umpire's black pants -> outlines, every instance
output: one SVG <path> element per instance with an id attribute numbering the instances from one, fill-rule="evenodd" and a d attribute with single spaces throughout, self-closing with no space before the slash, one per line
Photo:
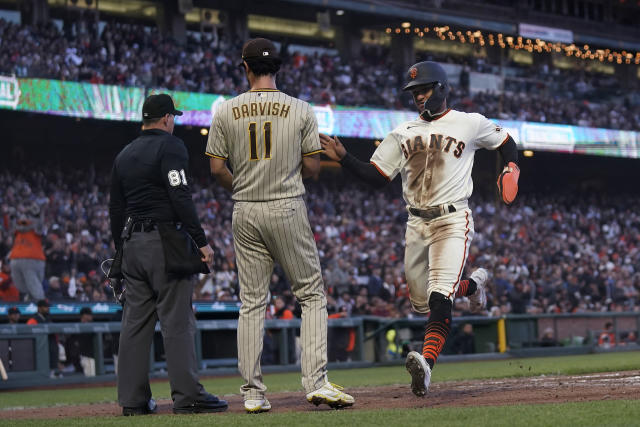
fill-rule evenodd
<path id="1" fill-rule="evenodd" d="M 117 384 L 119 404 L 124 407 L 138 407 L 146 405 L 151 396 L 149 381 L 150 352 L 156 321 L 160 322 L 174 407 L 189 406 L 204 396 L 204 388 L 198 381 L 194 340 L 195 326 L 195 318 L 192 310 L 191 301 L 193 283 L 187 278 L 179 279 L 169 278 L 165 271 L 164 255 L 158 230 L 147 232 L 134 232 L 124 246 L 122 271 L 126 281 L 126 300 L 123 313 L 121 335 L 120 333 Z"/>

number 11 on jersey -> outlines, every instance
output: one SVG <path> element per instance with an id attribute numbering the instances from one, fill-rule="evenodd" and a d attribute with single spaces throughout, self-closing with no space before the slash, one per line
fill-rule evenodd
<path id="1" fill-rule="evenodd" d="M 257 131 L 257 122 L 250 122 L 248 127 L 250 146 L 250 160 L 259 160 L 258 154 Z M 272 123 L 270 121 L 266 121 L 263 125 L 264 158 L 265 159 L 271 159 L 271 135 L 272 131 L 271 127 Z"/>

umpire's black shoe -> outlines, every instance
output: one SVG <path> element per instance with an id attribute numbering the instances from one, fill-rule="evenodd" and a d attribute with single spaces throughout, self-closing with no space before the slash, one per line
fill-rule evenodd
<path id="1" fill-rule="evenodd" d="M 188 414 L 207 413 L 222 412 L 228 410 L 228 405 L 227 401 L 219 399 L 218 397 L 207 392 L 204 397 L 195 402 L 191 406 L 175 407 L 173 409 L 174 414 Z"/>
<path id="2" fill-rule="evenodd" d="M 146 405 L 139 407 L 123 407 L 123 416 L 131 416 L 144 415 L 155 414 L 157 411 L 157 405 L 155 399 L 151 398 Z"/>

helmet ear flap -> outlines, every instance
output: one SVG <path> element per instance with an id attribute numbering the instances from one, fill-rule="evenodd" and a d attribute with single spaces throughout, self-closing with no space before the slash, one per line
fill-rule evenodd
<path id="1" fill-rule="evenodd" d="M 434 118 L 442 113 L 441 108 L 448 95 L 449 91 L 449 86 L 447 82 L 443 83 L 437 81 L 432 90 L 432 94 L 424 103 L 424 110 L 422 114 L 423 118 Z"/>
<path id="2" fill-rule="evenodd" d="M 444 100 L 448 96 L 450 89 L 449 83 L 445 82 L 446 83 L 437 82 L 434 88 L 434 94 L 435 94 L 440 98 Z"/>

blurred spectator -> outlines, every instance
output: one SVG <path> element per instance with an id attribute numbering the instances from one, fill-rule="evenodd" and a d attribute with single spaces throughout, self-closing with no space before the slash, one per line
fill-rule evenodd
<path id="1" fill-rule="evenodd" d="M 46 292 L 46 296 L 48 300 L 55 301 L 60 301 L 68 298 L 63 290 L 60 278 L 56 276 L 51 276 L 48 281 L 49 286 Z"/>
<path id="2" fill-rule="evenodd" d="M 266 364 L 272 364 L 277 360 L 282 350 L 279 346 L 280 335 L 283 333 L 287 334 L 288 355 L 289 363 L 296 363 L 296 356 L 297 352 L 296 343 L 296 337 L 292 330 L 278 329 L 265 329 L 263 354 L 260 360 Z M 267 308 L 266 319 L 277 319 L 290 320 L 296 318 L 291 309 L 290 309 L 282 296 L 274 296 L 272 301 Z"/>
<path id="3" fill-rule="evenodd" d="M 529 302 L 528 293 L 522 280 L 518 279 L 515 283 L 513 288 L 509 294 L 508 298 L 511 308 L 511 313 L 516 314 L 525 314 L 527 310 L 527 306 Z"/>
<path id="4" fill-rule="evenodd" d="M 21 315 L 20 310 L 16 307 L 10 307 L 8 310 L 8 316 L 9 324 L 19 324 L 20 317 Z"/>
<path id="5" fill-rule="evenodd" d="M 494 283 L 497 296 L 500 296 L 511 293 L 513 289 L 513 286 L 508 279 L 508 273 L 505 265 L 499 265 L 498 268 L 496 276 L 495 274 Z"/>
<path id="6" fill-rule="evenodd" d="M 608 321 L 605 325 L 605 329 L 600 334 L 598 337 L 598 346 L 603 348 L 608 349 L 616 345 L 616 337 L 613 328 L 613 323 Z"/>
<path id="7" fill-rule="evenodd" d="M 371 308 L 369 304 L 368 299 L 366 295 L 357 295 L 355 305 L 352 310 L 352 315 L 356 316 L 359 315 L 367 315 L 371 314 Z"/>
<path id="8" fill-rule="evenodd" d="M 338 311 L 342 313 L 343 312 L 349 315 L 351 312 L 354 302 L 350 293 L 344 290 L 336 302 L 336 306 Z"/>
<path id="9" fill-rule="evenodd" d="M 49 352 L 50 378 L 61 378 L 62 376 L 59 361 L 59 353 L 58 336 L 55 334 L 48 334 L 48 341 Z M 47 323 L 51 323 L 50 309 L 50 305 L 48 301 L 43 299 L 37 302 L 37 313 L 27 321 L 27 325 L 35 325 Z"/>
<path id="10" fill-rule="evenodd" d="M 638 340 L 637 333 L 634 331 L 629 331 L 622 336 L 621 335 L 620 345 L 633 344 L 638 344 Z"/>
<path id="11" fill-rule="evenodd" d="M 273 317 L 279 319 L 284 319 L 286 320 L 294 318 L 293 312 L 289 309 L 287 307 L 283 298 L 279 296 L 277 296 L 274 301 L 275 312 Z"/>
<path id="12" fill-rule="evenodd" d="M 89 323 L 93 322 L 93 315 L 92 311 L 90 307 L 83 307 L 80 311 L 80 322 L 83 323 Z"/>
<path id="13" fill-rule="evenodd" d="M 454 354 L 470 354 L 475 353 L 475 338 L 472 325 L 469 323 L 465 323 L 460 329 L 459 327 L 457 334 L 453 338 L 451 349 Z"/>
<path id="14" fill-rule="evenodd" d="M 355 347 L 355 328 L 335 327 L 328 327 L 328 359 L 330 362 L 339 361 L 349 361 L 352 353 Z M 336 312 L 330 311 L 328 315 L 328 319 L 336 319 L 349 317 L 348 310 L 346 305 L 342 305 L 338 307 Z"/>
<path id="15" fill-rule="evenodd" d="M 0 272 L 0 301 L 11 302 L 16 302 L 20 300 L 19 292 L 12 282 L 10 274 L 10 265 L 6 262 L 2 262 Z"/>
<path id="16" fill-rule="evenodd" d="M 542 347 L 549 347 L 558 346 L 559 344 L 555 338 L 553 328 L 549 328 L 551 327 L 545 329 L 542 337 L 541 337 L 539 345 Z"/>
<path id="17" fill-rule="evenodd" d="M 464 91 L 468 91 L 469 89 L 470 78 L 468 65 L 464 65 L 461 71 L 460 70 L 459 83 L 459 87 Z"/>
<path id="18" fill-rule="evenodd" d="M 381 276 L 381 268 L 374 268 L 368 280 L 367 285 L 368 291 L 368 295 L 374 297 L 374 296 L 379 297 L 386 301 L 390 298 L 389 294 L 383 286 L 383 282 Z"/>
<path id="19" fill-rule="evenodd" d="M 94 333 L 81 333 L 79 334 L 72 334 L 67 337 L 65 345 L 67 361 L 76 372 L 81 372 L 88 376 L 95 376 L 94 341 Z M 87 307 L 83 307 L 80 311 L 80 323 L 89 323 L 93 322 L 93 314 L 91 308 Z"/>
<path id="20" fill-rule="evenodd" d="M 37 311 L 35 315 L 27 321 L 27 325 L 35 325 L 45 323 L 51 323 L 50 310 L 50 305 L 48 301 L 44 299 L 37 301 Z"/>

